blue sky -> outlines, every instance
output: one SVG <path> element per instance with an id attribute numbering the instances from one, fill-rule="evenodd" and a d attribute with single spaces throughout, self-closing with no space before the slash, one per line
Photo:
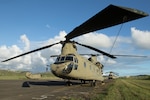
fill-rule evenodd
<path id="1" fill-rule="evenodd" d="M 131 0 L 88 0 L 84 1 L 78 0 L 0 0 L 0 51 L 1 51 L 0 55 L 2 60 L 11 57 L 29 50 L 31 50 L 47 44 L 55 43 L 55 41 L 62 39 L 65 35 L 71 31 L 76 27 L 100 11 L 106 7 L 111 4 L 133 8 L 138 9 L 150 14 L 150 8 L 149 10 L 150 0 L 137 0 L 139 1 Z M 124 24 L 119 36 L 118 41 L 113 49 L 112 53 L 131 54 L 147 55 L 150 56 L 149 47 L 150 43 L 149 39 L 146 38 L 150 36 L 150 16 L 133 21 Z M 123 75 L 132 74 L 130 75 L 139 74 L 144 74 L 142 73 L 150 74 L 150 61 L 149 57 L 147 58 L 126 58 L 120 57 L 116 60 L 109 60 L 103 57 L 99 57 L 100 61 L 105 63 L 105 71 L 111 71 L 111 70 L 119 72 Z M 48 55 L 47 57 L 47 53 L 50 55 L 54 53 L 60 53 L 59 49 L 61 45 L 59 45 L 52 48 L 33 54 L 9 62 L 0 64 L 0 68 L 22 70 L 27 70 L 36 71 L 45 70 L 45 64 L 50 63 L 54 60 L 50 59 Z M 90 45 L 109 52 L 111 46 L 109 42 L 95 40 L 94 35 L 102 37 L 102 40 L 113 40 L 119 30 L 120 25 L 118 25 L 113 27 L 97 31 L 94 33 L 86 34 L 92 37 L 95 42 L 91 42 Z M 76 38 L 76 40 L 81 40 L 84 44 L 89 42 L 82 39 L 86 40 L 86 36 L 81 36 Z M 84 49 L 88 52 L 93 52 L 87 49 L 80 47 L 79 53 L 85 50 Z M 117 67 L 121 65 L 123 67 Z M 37 55 L 36 57 L 33 55 Z"/>

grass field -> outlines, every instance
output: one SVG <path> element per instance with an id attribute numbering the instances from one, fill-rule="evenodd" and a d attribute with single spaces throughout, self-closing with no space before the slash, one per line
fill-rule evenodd
<path id="1" fill-rule="evenodd" d="M 110 83 L 108 83 L 103 86 L 103 90 L 100 88 L 95 88 L 94 91 L 88 91 L 91 92 L 91 96 L 89 100 L 150 100 L 150 76 L 146 75 L 146 76 L 139 75 L 141 76 L 136 76 L 128 78 L 119 78 L 114 80 Z M 22 79 L 28 79 L 25 77 L 25 73 L 27 72 L 17 72 L 2 70 L 0 70 L 0 80 L 8 80 L 13 79 L 11 80 Z M 41 73 L 42 75 L 42 79 L 58 79 L 54 75 L 49 72 L 45 73 Z M 71 98 L 71 100 L 78 100 L 77 98 L 75 99 Z M 84 98 L 80 98 L 79 100 L 85 100 Z"/>
<path id="2" fill-rule="evenodd" d="M 26 72 L 15 71 L 1 70 L 0 71 L 0 80 L 15 80 L 22 79 L 20 80 L 27 79 L 25 76 Z M 42 78 L 40 79 L 57 79 L 57 77 L 56 77 L 50 72 L 46 72 L 44 73 L 40 73 L 42 74 Z"/>
<path id="3" fill-rule="evenodd" d="M 112 85 L 108 87 L 108 89 L 107 93 L 98 95 L 97 97 L 93 98 L 93 100 L 150 100 L 150 80 L 144 79 L 135 79 L 131 78 L 133 79 L 119 79 L 115 80 L 113 84 Z"/>

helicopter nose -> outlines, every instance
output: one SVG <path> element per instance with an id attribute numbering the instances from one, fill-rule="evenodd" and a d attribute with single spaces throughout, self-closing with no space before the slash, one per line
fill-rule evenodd
<path id="1" fill-rule="evenodd" d="M 68 74 L 72 71 L 73 67 L 73 63 L 64 63 L 62 64 L 53 64 L 51 65 L 51 69 L 52 73 L 59 75 L 64 75 Z"/>

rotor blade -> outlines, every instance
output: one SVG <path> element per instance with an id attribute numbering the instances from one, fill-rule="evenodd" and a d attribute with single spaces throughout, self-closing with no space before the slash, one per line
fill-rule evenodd
<path id="1" fill-rule="evenodd" d="M 113 56 L 117 56 L 130 57 L 146 57 L 148 56 L 138 55 L 115 55 Z"/>
<path id="2" fill-rule="evenodd" d="M 52 55 L 49 57 L 58 57 L 60 55 Z"/>
<path id="3" fill-rule="evenodd" d="M 57 44 L 61 43 L 59 42 L 57 43 L 56 43 L 42 47 L 28 52 L 24 53 L 14 57 L 7 59 L 1 62 L 4 62 L 17 58 L 31 53 L 45 49 Z"/>
<path id="4" fill-rule="evenodd" d="M 74 42 L 77 44 L 88 48 L 98 52 L 102 54 L 111 58 L 117 58 L 113 55 L 109 54 L 105 52 L 95 48 L 87 45 L 81 44 L 77 42 Z"/>
<path id="5" fill-rule="evenodd" d="M 85 55 L 96 56 L 100 56 L 102 54 L 79 54 L 81 55 Z"/>
<path id="6" fill-rule="evenodd" d="M 79 26 L 77 27 L 73 30 L 67 35 L 65 36 L 66 38 L 66 40 L 68 40 L 81 35 L 91 32 L 102 29 L 110 27 L 116 25 L 130 21 L 140 18 L 148 16 L 149 15 L 144 12 L 136 9 L 135 9 L 124 7 L 112 5 L 110 5 L 104 9 L 89 19 Z"/>
<path id="7" fill-rule="evenodd" d="M 145 57 L 145 58 L 149 56 L 139 55 L 117 55 L 113 54 L 113 56 L 117 56 L 128 57 Z M 100 54 L 79 54 L 82 55 L 90 55 L 93 56 L 91 55 L 96 56 L 100 56 Z"/>

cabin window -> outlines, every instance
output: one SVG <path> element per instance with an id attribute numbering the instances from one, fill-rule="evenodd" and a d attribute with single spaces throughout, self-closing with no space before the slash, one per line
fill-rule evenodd
<path id="1" fill-rule="evenodd" d="M 78 65 L 75 64 L 74 66 L 74 70 L 77 70 L 78 69 Z"/>
<path id="2" fill-rule="evenodd" d="M 78 59 L 76 57 L 75 59 L 75 63 L 78 63 Z"/>
<path id="3" fill-rule="evenodd" d="M 86 69 L 86 62 L 84 62 L 84 66 Z"/>

